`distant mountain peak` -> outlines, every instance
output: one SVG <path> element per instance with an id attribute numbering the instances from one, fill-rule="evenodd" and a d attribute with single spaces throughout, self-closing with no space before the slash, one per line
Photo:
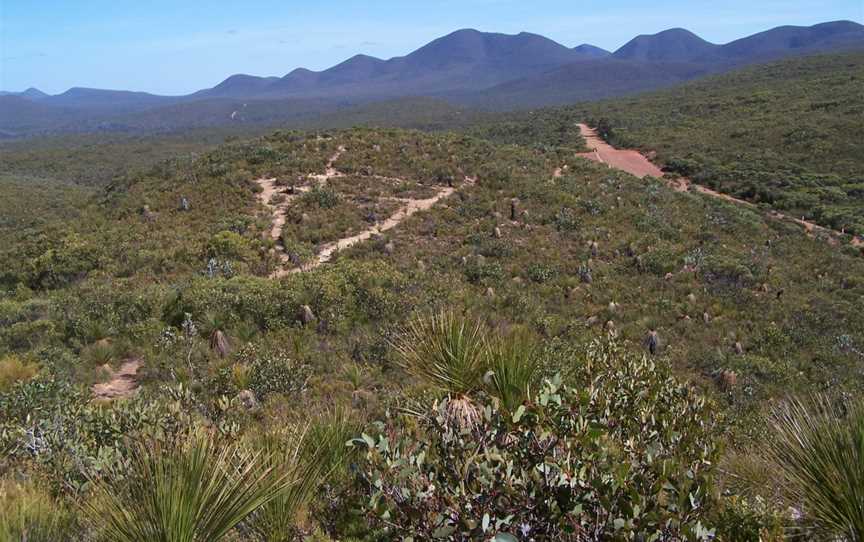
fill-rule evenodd
<path id="1" fill-rule="evenodd" d="M 48 95 L 37 88 L 33 87 L 29 87 L 29 88 L 22 92 L 21 95 L 30 99 L 40 99 L 48 97 Z"/>
<path id="2" fill-rule="evenodd" d="M 50 106 L 109 109 L 123 112 L 206 99 L 244 99 L 273 100 L 300 99 L 356 101 L 412 96 L 460 99 L 483 92 L 522 97 L 512 103 L 557 102 L 635 92 L 745 65 L 794 55 L 864 48 L 864 26 L 850 21 L 834 21 L 807 27 L 782 26 L 723 45 L 716 45 L 683 28 L 672 28 L 653 34 L 640 35 L 613 53 L 587 43 L 570 48 L 541 35 L 525 31 L 514 34 L 486 32 L 471 28 L 462 28 L 434 40 L 404 56 L 382 59 L 365 54 L 357 54 L 321 72 L 298 67 L 282 77 L 261 77 L 240 73 L 232 75 L 214 87 L 185 96 L 159 96 L 138 92 L 75 88 L 55 96 L 46 96 L 37 89 L 0 94 Z"/>
<path id="3" fill-rule="evenodd" d="M 37 101 L 49 97 L 49 95 L 34 87 L 31 87 L 21 92 L 0 91 L 0 96 L 11 96 L 25 98 L 32 101 Z"/>
<path id="4" fill-rule="evenodd" d="M 864 48 L 864 26 L 851 21 L 833 21 L 807 27 L 785 25 L 736 40 L 721 47 L 722 53 L 726 58 L 737 58 L 759 56 L 775 56 L 790 51 L 806 52 L 816 50 L 840 50 L 854 48 Z"/>
<path id="5" fill-rule="evenodd" d="M 620 59 L 644 61 L 684 62 L 699 60 L 715 52 L 720 46 L 707 41 L 688 30 L 681 28 L 673 28 L 653 34 L 638 36 L 616 51 L 613 56 Z"/>
<path id="6" fill-rule="evenodd" d="M 612 53 L 602 48 L 586 43 L 575 47 L 571 50 L 585 58 L 602 58 L 611 55 Z"/>

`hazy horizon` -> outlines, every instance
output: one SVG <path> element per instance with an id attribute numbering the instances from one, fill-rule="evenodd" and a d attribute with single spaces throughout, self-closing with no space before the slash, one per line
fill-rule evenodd
<path id="1" fill-rule="evenodd" d="M 445 1 L 407 7 L 387 0 L 373 6 L 347 1 L 335 18 L 325 7 L 267 1 L 242 11 L 222 0 L 204 7 L 176 6 L 161 0 L 147 4 L 121 7 L 99 0 L 82 7 L 63 2 L 0 6 L 0 47 L 0 89 L 15 92 L 34 87 L 53 95 L 74 87 L 143 91 L 157 94 L 180 95 L 216 85 L 230 75 L 240 73 L 262 76 L 282 76 L 298 67 L 323 70 L 360 53 L 385 59 L 405 55 L 433 40 L 462 28 L 514 34 L 524 31 L 542 35 L 569 47 L 587 43 L 613 51 L 639 34 L 649 34 L 676 27 L 683 27 L 712 42 L 721 44 L 782 25 L 806 26 L 836 20 L 864 21 L 864 4 L 857 1 L 810 2 L 763 2 L 758 8 L 738 0 L 719 6 L 701 7 L 677 0 L 649 6 L 631 0 L 578 8 L 561 1 L 547 1 L 528 6 L 509 0 L 479 0 L 457 3 Z M 622 9 L 633 15 L 622 18 Z"/>

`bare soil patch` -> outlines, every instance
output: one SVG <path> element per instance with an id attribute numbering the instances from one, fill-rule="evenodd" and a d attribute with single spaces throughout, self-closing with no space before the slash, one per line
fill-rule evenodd
<path id="1" fill-rule="evenodd" d="M 108 381 L 101 383 L 94 384 L 91 389 L 94 400 L 110 400 L 128 397 L 135 393 L 138 389 L 137 374 L 142 363 L 140 359 L 131 359 L 122 363 L 119 369 L 115 371 L 108 365 L 103 366 L 103 370 L 108 373 L 110 377 Z"/>

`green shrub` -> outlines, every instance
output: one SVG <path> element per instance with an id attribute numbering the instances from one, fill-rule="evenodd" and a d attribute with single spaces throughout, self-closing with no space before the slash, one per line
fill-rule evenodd
<path id="1" fill-rule="evenodd" d="M 464 268 L 465 275 L 468 281 L 472 283 L 485 285 L 494 283 L 502 279 L 504 275 L 504 269 L 498 262 L 488 262 L 474 259 L 469 261 Z"/>
<path id="2" fill-rule="evenodd" d="M 310 372 L 309 367 L 292 359 L 285 351 L 263 348 L 251 344 L 244 347 L 238 354 L 238 361 L 248 367 L 248 385 L 260 401 L 267 396 L 276 393 L 285 395 L 302 392 L 306 388 Z"/>
<path id="3" fill-rule="evenodd" d="M 527 277 L 534 282 L 540 284 L 548 282 L 554 279 L 557 275 L 557 271 L 551 266 L 541 263 L 535 263 L 527 268 Z"/>
<path id="4" fill-rule="evenodd" d="M 249 240 L 237 233 L 232 231 L 222 231 L 213 235 L 208 244 L 207 251 L 207 256 L 211 258 L 247 261 L 255 257 Z"/>
<path id="5" fill-rule="evenodd" d="M 64 286 L 83 277 L 90 271 L 98 267 L 100 259 L 96 249 L 81 237 L 75 234 L 71 234 L 59 242 L 55 247 L 49 249 L 30 262 L 29 283 L 31 287 L 41 289 L 51 289 Z"/>
<path id="6" fill-rule="evenodd" d="M 728 257 L 711 255 L 706 258 L 703 266 L 700 271 L 704 280 L 710 284 L 717 286 L 739 288 L 751 287 L 755 285 L 756 280 L 752 271 L 745 265 L 741 262 Z"/>
<path id="7" fill-rule="evenodd" d="M 560 232 L 572 232 L 578 230 L 580 226 L 580 221 L 573 209 L 564 207 L 555 214 L 554 222 L 556 229 Z"/>
<path id="8" fill-rule="evenodd" d="M 301 198 L 304 205 L 311 205 L 323 209 L 330 209 L 339 205 L 341 198 L 332 188 L 316 186 L 304 194 Z"/>
<path id="9" fill-rule="evenodd" d="M 612 346 L 594 346 L 584 366 L 590 367 L 590 375 L 583 383 L 568 385 L 556 377 L 539 389 L 535 400 L 511 413 L 500 410 L 498 403 L 481 393 L 473 395 L 480 406 L 481 418 L 475 426 L 458 423 L 451 414 L 451 397 L 414 409 L 418 416 L 408 421 L 391 420 L 381 434 L 354 440 L 368 453 L 361 483 L 373 493 L 367 510 L 394 534 L 422 539 L 527 539 L 563 540 L 606 539 L 711 539 L 713 532 L 705 527 L 710 510 L 711 466 L 717 452 L 711 415 L 705 402 L 693 389 L 671 378 L 667 370 L 646 359 L 622 353 Z M 406 430 L 406 425 L 418 425 L 416 436 Z"/>
<path id="10" fill-rule="evenodd" d="M 9 355 L 4 357 L 0 358 L 0 393 L 5 392 L 14 385 L 20 382 L 26 382 L 32 379 L 38 374 L 39 369 L 38 365 L 21 360 L 18 356 Z"/>
<path id="11" fill-rule="evenodd" d="M 770 505 L 760 498 L 750 500 L 734 496 L 723 502 L 721 509 L 714 521 L 717 526 L 717 538 L 722 541 L 737 542 L 781 542 L 785 540 L 783 519 Z"/>

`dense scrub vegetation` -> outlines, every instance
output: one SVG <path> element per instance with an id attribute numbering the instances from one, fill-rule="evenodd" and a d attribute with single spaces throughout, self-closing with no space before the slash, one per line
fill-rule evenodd
<path id="1" fill-rule="evenodd" d="M 775 499 L 776 485 L 755 479 L 752 460 L 775 400 L 804 391 L 858 394 L 864 341 L 864 260 L 856 249 L 836 247 L 752 210 L 640 180 L 572 156 L 579 142 L 554 125 L 513 134 L 477 128 L 490 138 L 375 128 L 313 133 L 284 131 L 157 163 L 94 191 L 4 179 L 8 220 L 0 231 L 4 261 L 0 298 L 0 494 L 57 504 L 56 523 L 36 508 L 1 522 L 14 532 L 22 522 L 72 539 L 110 527 L 77 508 L 81 502 L 120 529 L 154 488 L 140 481 L 156 470 L 166 495 L 184 485 L 177 480 L 213 478 L 243 494 L 243 480 L 226 478 L 195 458 L 236 459 L 269 483 L 252 508 L 239 500 L 231 513 L 184 524 L 192 538 L 228 532 L 229 539 L 391 539 L 400 535 L 519 539 L 535 532 L 537 539 L 628 539 L 640 534 L 749 541 L 796 522 Z M 288 222 L 284 242 L 302 242 L 310 254 L 335 237 L 356 231 L 367 212 L 362 196 L 423 196 L 451 184 L 458 192 L 386 233 L 337 254 L 334 261 L 310 271 L 269 279 L 281 263 L 269 234 L 272 216 L 258 203 L 256 177 L 275 177 L 287 185 L 321 172 L 340 145 L 346 149 L 334 166 L 346 174 L 295 202 L 308 219 Z M 130 360 L 141 360 L 136 396 L 107 403 L 93 402 L 90 387 Z M 450 310 L 443 358 L 424 314 Z M 273 526 L 261 518 L 279 501 L 285 523 Z M 454 351 L 473 359 L 453 378 Z M 494 501 L 496 480 L 511 489 L 509 499 Z M 297 477 L 316 481 L 314 489 L 281 482 Z M 304 456 L 330 466 L 308 474 Z M 149 532 L 156 519 L 137 515 L 135 524 Z M 208 449 L 192 436 L 203 432 L 217 444 Z M 467 413 L 471 422 L 454 424 L 453 411 Z M 466 449 L 479 450 L 477 462 L 465 462 Z M 460 330 L 477 330 L 474 346 Z M 555 138 L 535 146 L 535 133 Z M 414 181 L 401 187 L 393 177 Z"/>
<path id="2" fill-rule="evenodd" d="M 654 94 L 576 107 L 570 114 L 594 120 L 611 144 L 654 151 L 668 172 L 684 176 L 722 192 L 805 217 L 831 228 L 864 234 L 864 157 L 861 143 L 864 139 L 864 56 L 860 53 L 809 57 L 760 66 L 701 81 Z"/>
<path id="3" fill-rule="evenodd" d="M 472 130 L 479 135 L 506 132 L 520 144 L 527 143 L 518 134 L 527 134 L 532 145 L 562 145 L 561 134 L 573 133 L 576 122 L 586 122 L 598 128 L 603 138 L 616 146 L 641 149 L 658 161 L 671 176 L 686 176 L 699 184 L 833 228 L 859 234 L 864 233 L 864 212 L 862 206 L 864 111 L 861 88 L 864 77 L 864 56 L 860 52 L 806 57 L 752 67 L 649 94 L 557 108 L 507 114 L 478 120 Z"/>
<path id="4" fill-rule="evenodd" d="M 0 142 L 0 173 L 89 186 L 104 186 L 116 178 L 137 173 L 167 159 L 204 152 L 233 139 L 268 133 L 274 130 L 263 126 L 237 126 L 231 127 L 193 130 L 163 134 L 83 134 L 47 136 Z"/>

